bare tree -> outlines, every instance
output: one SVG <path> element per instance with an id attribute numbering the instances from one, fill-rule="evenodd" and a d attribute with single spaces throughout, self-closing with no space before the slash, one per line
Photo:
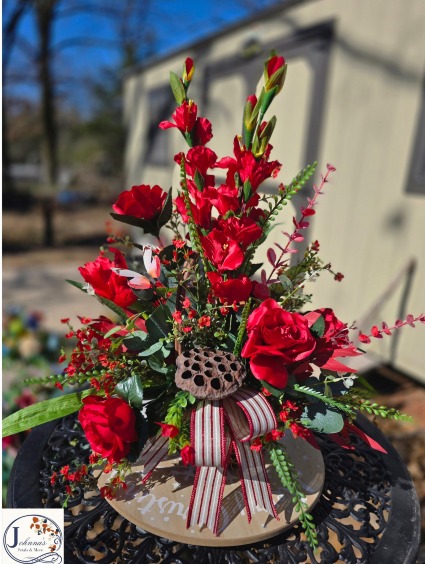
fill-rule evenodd
<path id="1" fill-rule="evenodd" d="M 7 55 L 3 60 L 4 84 L 8 79 L 7 71 L 12 49 L 15 45 L 28 56 L 28 68 L 36 68 L 36 80 L 39 92 L 40 112 L 40 121 L 42 125 L 42 137 L 43 191 L 41 199 L 44 222 L 44 246 L 54 246 L 54 235 L 53 220 L 55 199 L 58 183 L 59 160 L 58 155 L 58 131 L 56 87 L 59 78 L 55 63 L 63 50 L 83 46 L 87 48 L 101 46 L 119 52 L 121 61 L 121 68 L 135 63 L 149 52 L 143 46 L 152 45 L 152 30 L 145 28 L 146 17 L 150 4 L 150 0 L 123 0 L 119 2 L 107 0 L 78 1 L 64 0 L 18 0 L 5 25 L 4 44 Z M 111 39 L 93 36 L 76 36 L 54 42 L 54 27 L 66 17 L 85 13 L 91 13 L 100 19 L 107 18 L 114 23 L 115 37 Z M 36 42 L 32 44 L 24 37 L 18 34 L 19 26 L 26 11 L 30 11 L 34 18 L 37 32 Z M 10 159 L 6 140 L 3 155 L 4 169 L 7 173 Z M 3 138 L 7 140 L 7 119 L 3 120 Z"/>

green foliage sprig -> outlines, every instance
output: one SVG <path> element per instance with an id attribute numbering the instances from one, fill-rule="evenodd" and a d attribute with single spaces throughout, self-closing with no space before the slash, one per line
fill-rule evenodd
<path id="1" fill-rule="evenodd" d="M 287 201 L 291 200 L 293 196 L 297 194 L 312 177 L 316 169 L 318 163 L 316 161 L 309 165 L 308 165 L 301 171 L 297 175 L 288 186 L 284 187 L 277 195 L 273 195 L 271 198 L 274 202 L 269 202 L 269 213 L 265 219 L 263 225 L 263 235 L 261 238 L 260 242 L 263 242 L 273 227 L 273 223 L 276 219 L 278 213 L 282 210 L 282 206 L 286 205 Z"/>
<path id="2" fill-rule="evenodd" d="M 348 401 L 352 400 L 358 410 L 367 412 L 368 414 L 373 415 L 379 416 L 385 418 L 409 422 L 413 421 L 412 417 L 402 413 L 398 410 L 394 408 L 389 408 L 384 406 L 380 406 L 375 402 L 371 402 L 363 398 L 359 398 L 352 396 L 347 398 L 347 402 Z"/>
<path id="3" fill-rule="evenodd" d="M 240 354 L 243 340 L 246 329 L 247 322 L 251 307 L 251 298 L 246 303 L 244 307 L 242 312 L 240 325 L 238 331 L 233 353 L 236 357 Z"/>
<path id="4" fill-rule="evenodd" d="M 283 486 L 287 488 L 292 497 L 292 501 L 295 506 L 295 510 L 298 514 L 299 519 L 309 544 L 314 550 L 318 545 L 318 541 L 316 528 L 312 516 L 308 511 L 308 504 L 306 503 L 305 494 L 301 489 L 293 463 L 290 460 L 286 451 L 282 445 L 278 443 L 270 443 L 269 448 L 270 458 L 275 468 L 281 482 Z"/>
<path id="5" fill-rule="evenodd" d="M 336 400 L 335 399 L 309 387 L 296 384 L 294 384 L 294 390 L 305 395 L 311 396 L 352 416 L 355 416 L 355 411 L 352 406 L 346 405 L 346 404 Z"/>
<path id="6" fill-rule="evenodd" d="M 179 448 L 190 442 L 189 437 L 189 421 L 185 421 L 185 413 L 188 407 L 194 404 L 197 399 L 188 392 L 180 390 L 170 402 L 167 411 L 164 421 L 168 424 L 177 427 L 180 431 L 177 436 L 169 439 L 169 453 L 172 454 L 176 453 Z"/>
<path id="7" fill-rule="evenodd" d="M 185 160 L 183 157 L 180 167 L 181 185 L 185 207 L 188 218 L 188 225 L 189 235 L 193 249 L 198 253 L 205 273 L 208 271 L 207 264 L 202 245 L 201 244 L 197 227 L 193 216 L 187 184 L 185 166 Z M 205 277 L 205 284 L 209 280 Z"/>

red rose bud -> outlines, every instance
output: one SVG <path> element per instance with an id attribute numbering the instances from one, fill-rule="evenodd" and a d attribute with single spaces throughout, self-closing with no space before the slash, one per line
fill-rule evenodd
<path id="1" fill-rule="evenodd" d="M 195 453 L 194 449 L 191 445 L 187 445 L 181 449 L 180 453 L 182 461 L 184 465 L 195 465 Z"/>
<path id="2" fill-rule="evenodd" d="M 161 426 L 161 432 L 163 436 L 167 437 L 172 438 L 176 437 L 179 433 L 180 431 L 176 426 L 169 424 L 159 422 L 155 423 Z"/>
<path id="3" fill-rule="evenodd" d="M 183 73 L 182 78 L 185 83 L 186 87 L 190 82 L 193 76 L 195 68 L 193 60 L 189 57 L 185 59 L 185 62 L 183 68 Z"/>

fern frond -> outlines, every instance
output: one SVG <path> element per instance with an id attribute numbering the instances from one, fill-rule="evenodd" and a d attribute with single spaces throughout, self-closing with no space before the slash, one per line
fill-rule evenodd
<path id="1" fill-rule="evenodd" d="M 331 397 L 329 397 L 324 394 L 306 386 L 295 384 L 294 387 L 295 390 L 305 395 L 311 396 L 322 401 L 327 404 L 348 414 L 353 416 L 355 415 L 355 411 L 351 405 L 348 405 L 338 401 Z"/>

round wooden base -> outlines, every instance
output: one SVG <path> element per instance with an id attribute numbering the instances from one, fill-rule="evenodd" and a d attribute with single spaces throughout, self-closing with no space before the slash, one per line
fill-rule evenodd
<path id="1" fill-rule="evenodd" d="M 242 491 L 237 468 L 229 469 L 224 493 L 218 537 L 205 527 L 194 527 L 186 528 L 186 521 L 193 483 L 195 468 L 182 465 L 179 458 L 171 458 L 159 464 L 146 484 L 141 486 L 141 476 L 142 466 L 136 462 L 132 467 L 133 472 L 126 478 L 128 489 L 120 491 L 117 498 L 108 501 L 121 515 L 143 529 L 159 536 L 183 543 L 204 546 L 235 546 L 255 543 L 279 534 L 293 525 L 298 519 L 291 496 L 281 483 L 272 465 L 265 459 L 275 505 L 279 516 L 279 520 L 272 517 L 264 510 L 257 510 L 252 516 L 252 521 L 248 523 L 244 506 Z M 281 441 L 295 467 L 308 504 L 311 508 L 320 496 L 324 481 L 324 465 L 321 452 L 302 439 L 294 439 L 289 430 Z M 100 486 L 104 485 L 112 474 L 102 475 L 98 482 Z"/>

